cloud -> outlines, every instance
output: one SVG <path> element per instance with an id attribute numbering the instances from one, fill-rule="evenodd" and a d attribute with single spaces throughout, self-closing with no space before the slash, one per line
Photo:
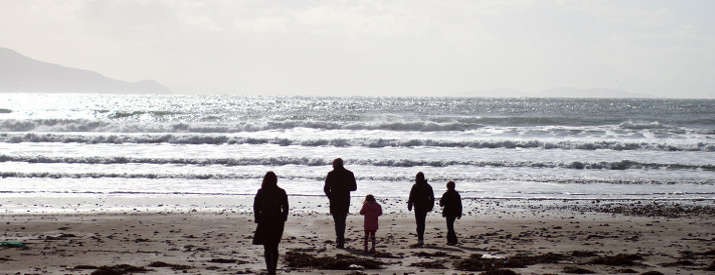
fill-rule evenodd
<path id="1" fill-rule="evenodd" d="M 54 1 L 27 0 L 0 2 L 0 43 L 38 58 L 102 72 L 114 77 L 130 80 L 153 78 L 169 85 L 173 90 L 266 93 L 364 94 L 427 95 L 461 94 L 469 91 L 503 89 L 543 91 L 562 86 L 585 88 L 602 87 L 667 96 L 684 87 L 694 96 L 713 96 L 715 72 L 713 20 L 704 10 L 714 5 L 707 1 L 658 2 L 654 1 L 492 1 L 457 0 L 453 1 L 315 1 L 301 0 L 277 2 L 256 1 L 84 0 Z"/>

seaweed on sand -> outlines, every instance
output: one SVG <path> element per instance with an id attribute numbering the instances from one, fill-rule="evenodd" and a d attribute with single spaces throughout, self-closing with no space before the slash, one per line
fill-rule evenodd
<path id="1" fill-rule="evenodd" d="M 480 275 L 517 275 L 519 274 L 509 269 L 494 269 L 496 270 L 491 270 L 480 273 Z"/>
<path id="2" fill-rule="evenodd" d="M 300 252 L 290 251 L 285 254 L 285 259 L 289 267 L 298 268 L 310 268 L 334 270 L 348 270 L 355 269 L 355 267 L 361 267 L 365 269 L 381 269 L 385 263 L 382 261 L 346 255 L 339 254 L 333 257 L 327 256 L 316 257 L 316 256 Z"/>
<path id="3" fill-rule="evenodd" d="M 596 272 L 594 272 L 590 270 L 578 267 L 572 266 L 567 266 L 563 268 L 563 273 L 574 274 L 592 274 Z"/>
<path id="4" fill-rule="evenodd" d="M 191 269 L 194 267 L 187 265 L 174 264 L 158 261 L 156 261 L 151 263 L 147 266 L 152 267 L 168 267 L 172 269 L 173 270 L 184 270 Z"/>
<path id="5" fill-rule="evenodd" d="M 143 267 L 139 267 L 126 264 L 118 264 L 120 265 L 108 266 L 102 266 L 98 268 L 98 269 L 91 273 L 91 275 L 118 275 L 136 273 L 146 272 L 151 270 Z"/>
<path id="6" fill-rule="evenodd" d="M 439 251 L 432 253 L 427 252 L 423 251 L 419 251 L 421 252 L 416 252 L 412 254 L 418 257 L 430 258 L 435 257 L 449 257 L 450 255 L 442 251 Z"/>
<path id="7" fill-rule="evenodd" d="M 482 255 L 478 254 L 472 254 L 469 258 L 455 262 L 455 267 L 460 270 L 469 271 L 485 271 L 503 268 L 522 268 L 531 265 L 543 263 L 555 263 L 566 258 L 563 255 L 554 253 L 548 253 L 540 255 L 526 255 L 522 254 L 511 257 L 503 258 L 482 258 Z"/>
<path id="8" fill-rule="evenodd" d="M 416 262 L 409 265 L 411 266 L 424 268 L 431 269 L 446 269 L 447 267 L 445 266 L 443 261 L 435 260 L 437 261 L 430 261 Z"/>
<path id="9" fill-rule="evenodd" d="M 643 260 L 643 257 L 637 254 L 618 254 L 614 256 L 601 256 L 594 259 L 588 263 L 593 264 L 597 264 L 613 266 L 631 266 L 639 264 L 633 261 Z"/>

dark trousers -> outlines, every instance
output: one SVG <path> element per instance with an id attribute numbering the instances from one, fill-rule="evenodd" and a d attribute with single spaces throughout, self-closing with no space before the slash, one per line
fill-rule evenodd
<path id="1" fill-rule="evenodd" d="M 268 220 L 258 224 L 257 231 L 255 232 L 259 233 L 260 239 L 264 247 L 264 258 L 266 263 L 266 267 L 269 274 L 275 274 L 277 263 L 279 257 L 278 248 L 284 228 L 284 222 L 273 219 L 266 219 Z"/>
<path id="2" fill-rule="evenodd" d="M 457 237 L 456 233 L 454 229 L 454 223 L 457 217 L 455 216 L 447 216 L 446 219 L 448 232 L 447 235 L 447 239 L 448 243 L 457 243 Z"/>
<path id="3" fill-rule="evenodd" d="M 336 240 L 336 245 L 340 247 L 344 246 L 344 237 L 346 225 L 346 221 L 347 213 L 336 213 L 338 214 L 333 214 L 334 224 L 335 224 Z"/>
<path id="4" fill-rule="evenodd" d="M 418 240 L 422 241 L 423 239 L 424 241 L 425 224 L 426 218 L 428 211 L 419 210 L 415 209 L 415 216 L 417 227 L 416 229 L 417 231 Z"/>
<path id="5" fill-rule="evenodd" d="M 372 243 L 372 249 L 374 252 L 376 243 L 376 236 L 375 238 L 376 231 L 374 230 L 365 230 L 364 245 L 364 249 L 366 253 L 368 250 L 368 243 L 371 239 Z"/>
<path id="6" fill-rule="evenodd" d="M 278 243 L 272 243 L 270 244 L 264 244 L 264 257 L 266 264 L 267 270 L 269 274 L 275 274 L 278 258 L 279 257 L 278 252 Z"/>

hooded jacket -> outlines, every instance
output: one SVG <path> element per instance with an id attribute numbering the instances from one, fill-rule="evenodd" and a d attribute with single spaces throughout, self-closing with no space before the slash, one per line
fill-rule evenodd
<path id="1" fill-rule="evenodd" d="M 359 213 L 364 216 L 364 230 L 369 231 L 376 231 L 379 226 L 378 217 L 382 215 L 382 210 L 380 204 L 376 202 L 367 202 L 363 204 L 362 208 Z"/>

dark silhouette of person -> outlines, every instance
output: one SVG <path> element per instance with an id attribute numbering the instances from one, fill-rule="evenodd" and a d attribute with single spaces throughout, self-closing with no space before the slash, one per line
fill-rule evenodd
<path id="1" fill-rule="evenodd" d="M 336 247 L 340 248 L 344 248 L 344 238 L 346 223 L 346 218 L 349 211 L 350 201 L 350 192 L 357 189 L 355 178 L 353 173 L 343 167 L 343 161 L 341 158 L 337 158 L 332 162 L 333 170 L 328 173 L 325 180 L 324 192 L 329 199 L 330 205 L 330 212 L 334 220 L 336 236 Z"/>
<path id="2" fill-rule="evenodd" d="M 424 245 L 424 240 L 425 222 L 427 213 L 433 209 L 434 205 L 434 195 L 432 187 L 426 182 L 423 172 L 419 172 L 416 174 L 415 183 L 411 189 L 408 201 L 408 209 L 410 212 L 414 206 L 415 217 L 417 225 L 416 229 L 418 238 L 418 245 L 420 246 Z"/>
<path id="3" fill-rule="evenodd" d="M 380 204 L 376 200 L 374 196 L 370 194 L 368 194 L 365 199 L 362 207 L 359 214 L 364 215 L 364 228 L 365 232 L 364 243 L 364 252 L 367 253 L 368 251 L 368 241 L 371 240 L 372 242 L 372 247 L 370 252 L 375 253 L 376 238 L 375 236 L 376 232 L 379 227 L 378 217 L 382 215 L 382 209 Z"/>
<path id="4" fill-rule="evenodd" d="M 454 229 L 454 225 L 455 219 L 460 219 L 462 215 L 462 206 L 460 194 L 455 190 L 455 184 L 453 181 L 449 181 L 446 186 L 447 186 L 447 190 L 442 196 L 440 200 L 439 205 L 443 207 L 442 216 L 446 218 L 447 226 L 448 230 L 447 239 L 447 245 L 456 245 L 458 242 L 456 233 Z"/>
<path id="5" fill-rule="evenodd" d="M 253 240 L 253 244 L 262 244 L 264 247 L 264 256 L 267 268 L 268 274 L 275 274 L 278 260 L 278 245 L 281 239 L 284 229 L 284 225 L 287 219 L 289 210 L 287 195 L 285 191 L 277 185 L 277 175 L 273 172 L 269 170 L 264 176 L 261 188 L 258 190 L 254 200 L 254 218 L 257 225 L 255 235 Z"/>

